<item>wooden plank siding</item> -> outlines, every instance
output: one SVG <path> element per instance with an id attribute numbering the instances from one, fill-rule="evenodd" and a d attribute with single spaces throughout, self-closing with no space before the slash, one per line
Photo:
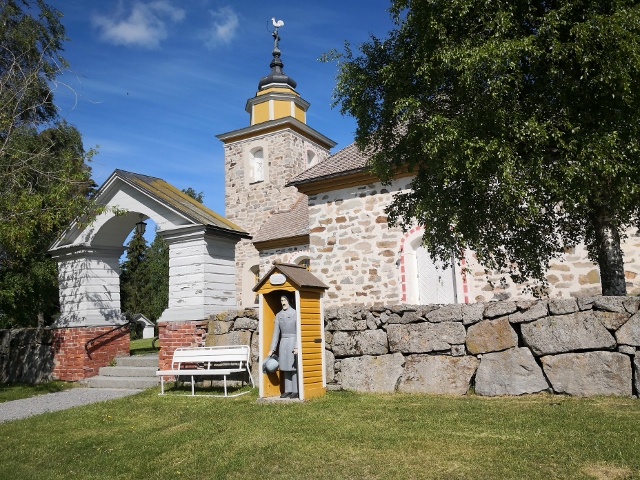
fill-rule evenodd
<path id="1" fill-rule="evenodd" d="M 308 399 L 324 395 L 327 389 L 323 386 L 323 345 L 322 341 L 323 335 L 323 320 L 321 316 L 321 293 L 314 291 L 308 291 L 304 290 L 300 292 L 300 301 L 302 354 L 301 356 L 303 365 L 304 377 L 302 380 L 304 391 L 304 398 Z"/>

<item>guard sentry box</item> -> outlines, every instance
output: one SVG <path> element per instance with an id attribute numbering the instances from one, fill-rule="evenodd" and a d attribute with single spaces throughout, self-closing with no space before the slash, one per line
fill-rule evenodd
<path id="1" fill-rule="evenodd" d="M 323 296 L 328 287 L 303 266 L 291 264 L 276 264 L 258 283 L 253 290 L 259 295 L 259 347 L 260 365 L 264 362 L 270 347 L 274 330 L 275 315 L 282 309 L 280 298 L 284 293 L 290 300 L 291 306 L 297 313 L 297 368 L 298 394 L 301 401 L 326 394 L 325 350 Z M 259 372 L 259 398 L 279 397 L 284 391 L 282 372 L 278 370 L 274 372 Z"/>

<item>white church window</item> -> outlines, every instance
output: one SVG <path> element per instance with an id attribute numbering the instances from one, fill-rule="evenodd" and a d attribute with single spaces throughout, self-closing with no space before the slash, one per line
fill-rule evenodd
<path id="1" fill-rule="evenodd" d="M 250 169 L 249 167 L 250 182 L 259 182 L 264 181 L 264 153 L 263 149 L 259 147 L 254 149 L 250 153 Z"/>
<path id="2" fill-rule="evenodd" d="M 404 258 L 405 272 L 406 302 L 410 304 L 448 304 L 457 303 L 457 291 L 455 266 L 446 267 L 440 262 L 432 260 L 428 249 L 422 246 L 422 231 L 418 229 L 404 244 Z"/>
<path id="3" fill-rule="evenodd" d="M 444 267 L 442 263 L 438 261 L 435 262 L 431 259 L 429 251 L 424 247 L 420 246 L 416 251 L 417 275 L 417 282 L 418 304 L 448 304 L 457 303 L 455 283 L 455 270 L 452 266 Z"/>
<path id="4" fill-rule="evenodd" d="M 318 163 L 319 160 L 317 155 L 316 154 L 316 153 L 311 150 L 307 150 L 307 168 L 308 168 Z"/>

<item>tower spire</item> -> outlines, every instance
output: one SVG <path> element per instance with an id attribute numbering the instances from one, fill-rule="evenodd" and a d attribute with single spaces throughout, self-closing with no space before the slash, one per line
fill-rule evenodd
<path id="1" fill-rule="evenodd" d="M 274 46 L 272 53 L 273 58 L 270 63 L 271 72 L 266 76 L 261 78 L 258 85 L 258 90 L 261 90 L 273 84 L 288 85 L 290 88 L 295 89 L 297 84 L 294 80 L 286 75 L 283 71 L 283 63 L 280 57 L 282 52 L 279 48 L 279 42 L 281 39 L 279 35 L 278 28 L 284 26 L 284 22 L 281 20 L 276 21 L 274 16 L 272 19 L 272 23 L 275 28 L 271 34 L 274 39 Z"/>

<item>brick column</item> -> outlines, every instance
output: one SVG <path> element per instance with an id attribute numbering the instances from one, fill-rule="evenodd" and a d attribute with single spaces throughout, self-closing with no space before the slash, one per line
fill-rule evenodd
<path id="1" fill-rule="evenodd" d="M 176 321 L 162 322 L 158 322 L 159 340 L 160 345 L 159 358 L 159 370 L 165 370 L 171 369 L 171 364 L 174 351 L 179 347 L 197 347 L 204 346 L 207 333 L 207 320 L 199 320 L 197 321 L 188 321 L 182 322 Z"/>
<path id="2" fill-rule="evenodd" d="M 98 339 L 90 344 L 87 352 L 85 346 L 86 342 L 113 329 L 113 326 L 58 328 L 53 330 L 54 340 L 54 357 L 53 378 L 68 381 L 78 381 L 98 374 L 99 368 L 106 365 L 117 356 L 129 356 L 130 342 L 129 328 L 124 327 Z"/>

